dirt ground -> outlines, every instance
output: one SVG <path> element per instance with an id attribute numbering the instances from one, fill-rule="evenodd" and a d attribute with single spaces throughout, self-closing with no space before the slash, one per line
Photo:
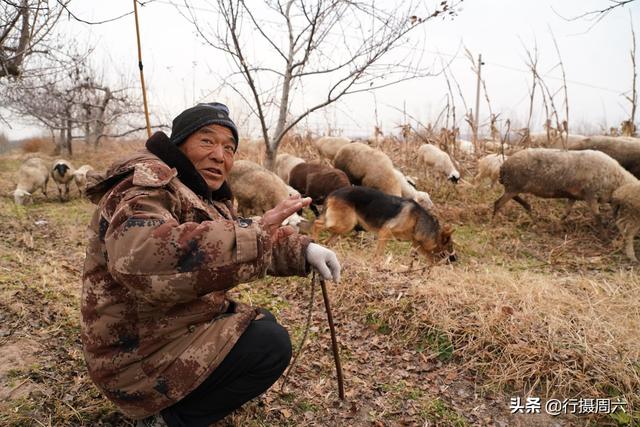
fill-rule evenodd
<path id="1" fill-rule="evenodd" d="M 456 187 L 436 181 L 418 169 L 404 152 L 387 147 L 394 161 L 407 173 L 418 177 L 418 187 L 431 193 L 440 222 L 453 224 L 459 262 L 429 266 L 422 258 L 412 263 L 408 242 L 391 242 L 383 259 L 374 259 L 375 235 L 357 232 L 332 244 L 343 265 L 341 284 L 329 286 L 345 375 L 346 401 L 339 401 L 330 338 L 319 286 L 315 288 L 313 311 L 306 344 L 284 389 L 280 380 L 270 390 L 223 421 L 221 425 L 246 426 L 415 426 L 542 426 L 637 425 L 640 384 L 640 283 L 637 267 L 626 260 L 608 209 L 604 209 L 609 224 L 599 230 L 585 205 L 579 204 L 566 222 L 558 220 L 564 208 L 560 201 L 532 199 L 535 216 L 529 218 L 517 204 L 508 204 L 495 221 L 490 221 L 491 204 L 500 194 L 500 188 L 476 187 L 468 183 L 474 171 L 473 162 L 463 163 L 464 182 Z M 94 207 L 73 189 L 71 201 L 61 203 L 51 182 L 47 198 L 37 193 L 33 205 L 16 206 L 10 197 L 0 197 L 0 425 L 85 425 L 120 426 L 135 425 L 103 397 L 87 376 L 79 334 L 79 306 L 86 226 Z M 270 309 L 290 332 L 295 352 L 305 329 L 311 293 L 310 278 L 270 278 L 236 287 L 232 297 Z M 548 399 L 603 398 L 626 399 L 626 413 L 552 416 L 544 412 L 544 402 Z M 99 169 L 132 148 L 119 144 L 98 153 L 80 149 L 72 160 L 76 166 L 87 162 Z M 15 173 L 26 155 L 15 152 L 0 157 L 0 195 L 13 189 Z M 510 414 L 510 400 L 514 398 L 541 397 L 542 414 Z M 309 158 L 311 151 L 289 146 L 290 151 Z"/>

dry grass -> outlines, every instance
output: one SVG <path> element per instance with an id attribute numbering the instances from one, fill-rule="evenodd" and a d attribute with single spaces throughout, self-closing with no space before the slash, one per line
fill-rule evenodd
<path id="1" fill-rule="evenodd" d="M 564 207 L 559 201 L 531 199 L 535 214 L 532 220 L 517 204 L 508 204 L 495 221 L 490 221 L 491 205 L 501 190 L 467 185 L 436 184 L 434 178 L 412 164 L 412 154 L 421 141 L 411 141 L 406 147 L 387 139 L 380 145 L 405 172 L 418 178 L 418 188 L 431 192 L 440 220 L 454 224 L 459 263 L 429 267 L 421 260 L 412 264 L 408 242 L 391 242 L 384 260 L 373 259 L 374 235 L 360 234 L 338 239 L 334 246 L 343 264 L 343 282 L 330 287 L 345 369 L 348 403 L 337 403 L 326 324 L 318 296 L 309 340 L 285 391 L 280 393 L 278 384 L 260 400 L 246 406 L 227 421 L 234 425 L 483 425 L 491 424 L 516 425 L 632 425 L 639 422 L 640 386 L 640 281 L 637 268 L 626 261 L 612 223 L 601 231 L 596 229 L 586 206 L 579 205 L 566 223 L 558 221 Z M 79 279 L 83 257 L 84 229 L 93 206 L 77 198 L 63 205 L 38 196 L 33 206 L 15 207 L 8 198 L 0 200 L 0 345 L 32 349 L 29 363 L 0 374 L 0 385 L 21 395 L 0 404 L 0 425 L 128 424 L 86 378 L 78 335 Z M 308 297 L 308 280 L 297 278 L 280 278 L 238 287 L 233 292 L 237 298 L 270 308 L 291 332 L 295 345 L 302 334 Z M 547 418 L 509 415 L 508 401 L 510 397 L 575 398 L 625 397 L 631 415 Z M 142 142 L 109 143 L 96 153 L 77 144 L 74 164 L 89 163 L 98 169 L 140 147 Z M 0 156 L 0 194 L 7 190 L 23 155 Z M 310 160 L 316 155 L 303 138 L 290 138 L 281 149 Z M 474 175 L 474 161 L 460 160 L 464 177 Z M 260 160 L 260 151 L 240 156 Z M 46 226 L 34 225 L 37 220 L 47 220 Z"/>
<path id="2" fill-rule="evenodd" d="M 34 138 L 29 138 L 23 141 L 20 145 L 21 150 L 25 153 L 42 153 L 48 155 L 52 154 L 55 147 L 54 142 L 50 138 L 40 137 Z"/>

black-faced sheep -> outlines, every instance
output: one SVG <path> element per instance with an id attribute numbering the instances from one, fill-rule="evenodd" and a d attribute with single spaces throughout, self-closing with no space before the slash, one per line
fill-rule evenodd
<path id="1" fill-rule="evenodd" d="M 455 166 L 449 155 L 434 145 L 430 144 L 423 144 L 419 147 L 417 157 L 418 163 L 437 174 L 446 176 L 447 179 L 455 184 L 460 180 L 460 173 Z"/>
<path id="2" fill-rule="evenodd" d="M 585 200 L 600 223 L 599 203 L 611 203 L 613 192 L 623 185 L 637 183 L 638 180 L 613 159 L 604 153 L 592 150 L 576 151 L 565 151 L 553 149 L 535 148 L 518 151 L 506 160 L 500 170 L 500 183 L 504 185 L 504 194 L 495 202 L 493 216 L 509 200 L 514 199 L 531 213 L 530 205 L 520 197 L 519 193 L 528 193 L 545 198 L 569 198 L 568 208 L 562 219 L 567 217 L 575 200 Z"/>
<path id="3" fill-rule="evenodd" d="M 347 187 L 351 185 L 347 175 L 343 171 L 323 164 L 315 163 L 299 163 L 291 170 L 289 184 L 298 191 L 305 197 L 312 197 L 312 203 L 310 207 L 316 216 L 320 215 L 317 207 L 322 205 L 326 197 L 332 192 L 340 188 Z"/>
<path id="4" fill-rule="evenodd" d="M 59 197 L 61 201 L 69 199 L 69 187 L 71 182 L 74 178 L 74 173 L 75 169 L 70 162 L 64 159 L 59 159 L 53 162 L 51 170 L 51 175 L 57 187 L 59 193 Z M 64 188 L 64 200 L 62 193 L 62 188 Z"/>
<path id="5" fill-rule="evenodd" d="M 262 215 L 267 211 L 273 208 L 280 202 L 286 199 L 293 194 L 300 194 L 286 184 L 274 173 L 253 162 L 245 160 L 239 160 L 234 163 L 228 177 L 228 182 L 237 201 L 239 214 L 243 216 L 254 215 Z M 297 226 L 301 219 L 296 213 L 282 223 Z"/>
<path id="6" fill-rule="evenodd" d="M 616 160 L 627 170 L 632 173 L 635 177 L 640 179 L 640 143 L 628 141 L 620 138 L 606 137 L 591 137 L 578 142 L 570 143 L 568 147 L 571 150 L 596 150 L 604 153 Z"/>
<path id="7" fill-rule="evenodd" d="M 402 193 L 401 185 L 396 176 L 393 164 L 389 157 L 381 151 L 370 147 L 365 144 L 355 142 L 344 146 L 337 151 L 334 160 L 334 166 L 346 173 L 351 183 L 355 185 L 359 185 L 377 189 L 388 194 L 400 197 Z"/>
<path id="8" fill-rule="evenodd" d="M 275 170 L 277 175 L 286 183 L 289 183 L 289 178 L 291 170 L 297 165 L 306 161 L 299 157 L 287 153 L 277 154 L 276 159 Z"/>
<path id="9" fill-rule="evenodd" d="M 15 204 L 22 205 L 31 198 L 32 194 L 35 190 L 40 189 L 46 198 L 47 195 L 47 186 L 49 178 L 49 169 L 46 161 L 35 157 L 27 160 L 20 166 L 18 172 L 16 189 L 12 192 Z"/>
<path id="10" fill-rule="evenodd" d="M 625 249 L 625 253 L 631 261 L 638 262 L 634 248 L 634 239 L 640 230 L 640 182 L 624 185 L 615 190 L 612 196 L 612 204 L 614 208 L 616 224 L 620 232 L 624 239 Z"/>
<path id="11" fill-rule="evenodd" d="M 476 184 L 480 183 L 482 179 L 489 179 L 491 187 L 492 188 L 499 179 L 500 169 L 507 157 L 500 154 L 490 154 L 483 157 L 478 160 L 478 171 L 474 179 L 474 183 Z"/>
<path id="12" fill-rule="evenodd" d="M 352 143 L 348 138 L 340 137 L 323 136 L 312 141 L 312 143 L 322 157 L 327 159 L 332 163 L 339 149 L 346 145 Z"/>

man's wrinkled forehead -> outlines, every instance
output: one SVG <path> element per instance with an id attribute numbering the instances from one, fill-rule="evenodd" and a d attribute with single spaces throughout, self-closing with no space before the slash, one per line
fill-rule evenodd
<path id="1" fill-rule="evenodd" d="M 200 128 L 196 133 L 201 134 L 214 136 L 219 139 L 223 140 L 227 140 L 235 145 L 235 141 L 233 137 L 233 134 L 230 129 L 224 126 L 219 125 L 215 124 L 210 124 L 212 125 L 207 125 Z"/>

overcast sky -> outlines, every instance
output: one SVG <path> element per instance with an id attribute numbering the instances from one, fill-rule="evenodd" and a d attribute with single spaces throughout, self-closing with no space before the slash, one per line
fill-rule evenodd
<path id="1" fill-rule="evenodd" d="M 608 5 L 608 0 L 465 0 L 458 16 L 453 20 L 439 20 L 426 23 L 427 43 L 419 49 L 425 61 L 438 69 L 442 59 L 450 61 L 451 72 L 459 82 L 467 103 L 473 108 L 475 101 L 475 76 L 464 53 L 465 46 L 476 57 L 481 53 L 485 64 L 482 70 L 493 111 L 521 126 L 526 120 L 531 76 L 527 68 L 525 47 L 532 49 L 537 42 L 540 69 L 552 90 L 559 88 L 561 75 L 551 33 L 556 37 L 567 74 L 572 132 L 596 132 L 604 126 L 616 126 L 629 115 L 630 105 L 621 94 L 630 93 L 632 78 L 630 54 L 631 44 L 631 19 L 640 38 L 640 1 L 615 10 L 596 25 L 586 20 L 570 22 L 561 17 L 571 17 Z M 143 57 L 151 111 L 166 122 L 194 102 L 221 100 L 231 105 L 233 115 L 243 109 L 242 102 L 229 91 L 210 93 L 219 86 L 218 73 L 228 62 L 220 53 L 201 43 L 192 26 L 180 13 L 182 0 L 156 0 L 140 9 L 140 17 Z M 346 98 L 337 105 L 315 114 L 303 123 L 319 133 L 329 126 L 341 128 L 347 136 L 370 134 L 374 124 L 374 107 L 377 103 L 379 119 L 385 132 L 398 132 L 397 126 L 403 121 L 402 109 L 425 124 L 434 119 L 444 106 L 448 87 L 442 75 L 419 79 L 377 92 L 375 96 L 366 94 Z M 96 48 L 94 61 L 110 79 L 123 73 L 138 82 L 134 19 L 131 15 L 114 22 L 100 25 L 87 25 L 65 18 L 61 24 L 69 35 Z M 127 0 L 111 0 L 107 2 L 71 1 L 70 8 L 79 18 L 96 21 L 110 18 L 130 11 L 133 3 Z M 0 123 L 0 129 L 14 139 L 36 133 L 38 129 L 16 125 L 12 131 Z M 203 0 L 197 3 L 199 16 L 215 22 L 215 14 Z M 487 117 L 488 109 L 484 98 L 481 103 L 481 121 Z M 536 113 L 535 124 L 539 129 L 543 118 Z M 457 98 L 458 115 L 463 111 L 462 101 Z"/>

